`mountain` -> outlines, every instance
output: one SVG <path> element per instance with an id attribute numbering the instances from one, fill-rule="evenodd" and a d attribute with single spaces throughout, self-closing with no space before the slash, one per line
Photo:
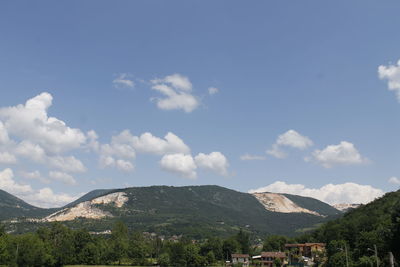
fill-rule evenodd
<path id="1" fill-rule="evenodd" d="M 228 236 L 241 228 L 245 229 L 257 235 L 277 234 L 294 235 L 313 229 L 321 223 L 339 217 L 342 213 L 336 209 L 316 199 L 288 194 L 262 193 L 247 194 L 218 186 L 188 186 L 182 187 L 162 186 L 136 187 L 121 189 L 101 189 L 92 191 L 73 202 L 61 208 L 55 209 L 43 209 L 34 207 L 3 191 L 8 197 L 0 200 L 2 204 L 0 208 L 1 220 L 19 218 L 18 222 L 12 225 L 11 230 L 15 232 L 22 232 L 32 230 L 55 221 L 59 221 L 73 228 L 79 228 L 84 227 L 91 231 L 102 232 L 111 229 L 113 224 L 118 220 L 124 221 L 130 229 L 157 233 L 163 235 L 183 234 L 195 238 L 201 238 L 208 235 Z"/>
<path id="2" fill-rule="evenodd" d="M 60 221 L 64 224 L 74 228 L 84 227 L 91 231 L 100 232 L 111 229 L 113 224 L 118 220 L 125 222 L 130 229 L 155 233 L 168 236 L 182 234 L 197 239 L 212 235 L 227 236 L 235 233 L 241 228 L 260 236 L 271 234 L 279 234 L 294 235 L 308 229 L 314 228 L 319 224 L 340 215 L 339 211 L 318 200 L 299 196 L 267 193 L 253 194 L 239 192 L 218 186 L 187 186 L 183 187 L 161 186 L 152 186 L 150 187 L 138 187 L 110 190 L 96 190 L 89 193 L 70 204 L 40 219 L 28 220 L 23 220 L 14 225 L 17 233 L 18 225 L 22 225 L 24 229 L 33 228 L 56 221 Z M 272 210 L 270 204 L 275 208 Z"/>
<path id="3" fill-rule="evenodd" d="M 42 217 L 47 215 L 55 211 L 57 209 L 46 209 L 35 207 L 12 195 L 6 192 L 7 191 L 0 190 L 0 221 L 14 218 L 29 217 L 29 218 L 34 217 L 34 218 L 38 217 Z"/>

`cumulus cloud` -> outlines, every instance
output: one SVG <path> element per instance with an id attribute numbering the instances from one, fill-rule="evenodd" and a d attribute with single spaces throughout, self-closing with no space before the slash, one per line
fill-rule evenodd
<path id="1" fill-rule="evenodd" d="M 131 75 L 126 73 L 121 73 L 117 75 L 117 76 L 112 82 L 115 88 L 134 88 L 135 84 L 133 80 L 129 78 L 131 77 Z"/>
<path id="2" fill-rule="evenodd" d="M 26 140 L 25 140 L 21 142 L 16 146 L 15 151 L 16 155 L 24 157 L 29 159 L 37 163 L 42 163 L 46 162 L 46 158 L 47 156 L 45 150 L 39 145 Z"/>
<path id="3" fill-rule="evenodd" d="M 378 69 L 379 78 L 383 80 L 387 80 L 388 84 L 388 89 L 395 92 L 397 96 L 399 103 L 400 101 L 400 60 L 396 63 L 398 64 L 391 65 L 387 65 L 387 66 L 383 65 L 379 66 Z"/>
<path id="4" fill-rule="evenodd" d="M 0 144 L 5 144 L 9 142 L 10 141 L 8 133 L 3 123 L 0 120 Z"/>
<path id="5" fill-rule="evenodd" d="M 278 137 L 276 141 L 272 146 L 273 147 L 265 152 L 277 158 L 284 158 L 288 155 L 280 148 L 283 147 L 290 147 L 298 149 L 303 150 L 314 145 L 311 139 L 306 136 L 301 135 L 301 134 L 294 130 L 288 130 L 288 131 L 278 136 Z"/>
<path id="6" fill-rule="evenodd" d="M 213 95 L 218 93 L 219 91 L 219 89 L 215 87 L 209 87 L 208 90 L 209 95 Z"/>
<path id="7" fill-rule="evenodd" d="M 400 179 L 396 177 L 390 177 L 388 181 L 389 183 L 397 185 L 400 185 Z"/>
<path id="8" fill-rule="evenodd" d="M 15 156 L 6 151 L 4 152 L 0 152 L 0 164 L 13 164 L 17 163 L 17 160 Z"/>
<path id="9" fill-rule="evenodd" d="M 62 193 L 54 193 L 52 189 L 47 187 L 46 187 L 24 197 L 23 198 L 24 200 L 33 205 L 36 206 L 44 208 L 48 208 L 61 207 L 75 200 L 83 194 L 75 195 L 77 196 L 72 196 L 68 194 Z"/>
<path id="10" fill-rule="evenodd" d="M 199 106 L 200 102 L 197 97 L 192 94 L 192 85 L 188 77 L 184 76 L 180 74 L 173 74 L 160 79 L 155 79 L 151 81 L 153 85 L 152 89 L 158 92 L 165 96 L 162 98 L 154 98 L 157 104 L 158 108 L 165 110 L 170 110 L 179 109 L 183 110 L 188 113 L 192 112 L 195 109 Z"/>
<path id="11" fill-rule="evenodd" d="M 10 107 L 0 108 L 0 118 L 3 122 L 4 126 L 8 133 L 24 140 L 28 140 L 34 143 L 38 144 L 46 150 L 52 153 L 58 153 L 78 148 L 86 142 L 86 136 L 78 129 L 68 127 L 65 122 L 54 117 L 49 117 L 47 111 L 52 104 L 53 98 L 50 94 L 45 92 L 26 101 L 26 103 Z"/>
<path id="12" fill-rule="evenodd" d="M 25 171 L 21 171 L 19 172 L 20 176 L 26 179 L 35 180 L 37 180 L 43 183 L 48 184 L 50 183 L 50 180 L 42 176 L 40 172 L 36 170 L 36 171 L 29 172 Z"/>
<path id="13" fill-rule="evenodd" d="M 132 171 L 134 168 L 132 161 L 135 157 L 136 153 L 143 153 L 156 155 L 160 155 L 181 153 L 186 154 L 190 153 L 190 148 L 185 144 L 181 138 L 170 132 L 167 133 L 164 138 L 159 138 L 148 132 L 144 133 L 139 136 L 132 135 L 129 130 L 123 130 L 120 134 L 113 136 L 110 144 L 106 144 L 100 145 L 100 167 L 115 167 L 120 170 L 127 171 Z"/>
<path id="14" fill-rule="evenodd" d="M 337 145 L 328 145 L 325 149 L 321 150 L 315 150 L 312 154 L 312 158 L 306 158 L 306 161 L 314 160 L 326 168 L 330 168 L 336 165 L 353 165 L 360 164 L 368 162 L 368 160 L 362 156 L 352 143 L 346 141 L 342 141 Z"/>
<path id="15" fill-rule="evenodd" d="M 172 154 L 164 155 L 161 160 L 160 163 L 161 166 L 164 170 L 175 173 L 185 178 L 194 179 L 197 177 L 196 171 L 197 167 L 193 158 L 191 155 L 187 155 L 180 153 L 176 153 L 178 154 Z"/>
<path id="16" fill-rule="evenodd" d="M 118 160 L 116 160 L 115 163 L 116 168 L 122 171 L 129 172 L 134 170 L 134 164 L 129 161 L 124 160 L 120 159 Z"/>
<path id="17" fill-rule="evenodd" d="M 287 157 L 287 154 L 282 150 L 281 149 L 278 144 L 273 144 L 271 149 L 267 150 L 266 153 L 275 157 L 275 158 L 282 159 Z"/>
<path id="18" fill-rule="evenodd" d="M 70 175 L 66 173 L 57 171 L 50 171 L 49 173 L 49 177 L 54 180 L 57 181 L 61 182 L 68 185 L 76 185 L 77 183 L 75 179 Z"/>
<path id="19" fill-rule="evenodd" d="M 18 183 L 14 180 L 14 173 L 11 169 L 7 168 L 2 171 L 0 171 L 0 189 L 7 191 L 8 193 L 15 194 L 24 194 L 29 193 L 33 191 L 30 185 L 26 185 Z"/>
<path id="20" fill-rule="evenodd" d="M 256 155 L 252 155 L 247 153 L 241 156 L 240 157 L 241 160 L 246 161 L 261 160 L 265 160 L 266 158 L 267 157 Z"/>
<path id="21" fill-rule="evenodd" d="M 84 166 L 82 162 L 73 156 L 65 156 L 67 157 L 59 156 L 55 156 L 53 157 L 49 157 L 48 160 L 49 165 L 53 167 L 63 171 L 66 172 L 81 173 L 86 171 L 87 170 L 85 166 Z"/>
<path id="22" fill-rule="evenodd" d="M 314 198 L 330 204 L 339 204 L 343 203 L 354 204 L 364 204 L 374 200 L 375 199 L 382 196 L 385 193 L 380 189 L 375 188 L 369 185 L 362 185 L 354 183 L 334 184 L 328 184 L 318 188 L 308 188 L 301 184 L 288 184 L 281 181 L 277 181 L 267 186 L 256 189 L 250 190 L 249 193 L 262 192 L 285 193 Z"/>
<path id="23" fill-rule="evenodd" d="M 142 153 L 146 153 L 159 155 L 177 153 L 181 153 L 185 154 L 190 153 L 190 149 L 179 137 L 172 133 L 168 132 L 163 139 L 154 136 L 150 133 L 147 132 L 141 135 L 133 137 L 133 145 L 136 150 Z"/>
<path id="24" fill-rule="evenodd" d="M 225 156 L 220 152 L 212 152 L 209 154 L 199 153 L 195 158 L 195 162 L 198 167 L 213 171 L 214 172 L 218 173 L 219 175 L 226 176 L 228 175 L 228 168 L 229 164 Z"/>

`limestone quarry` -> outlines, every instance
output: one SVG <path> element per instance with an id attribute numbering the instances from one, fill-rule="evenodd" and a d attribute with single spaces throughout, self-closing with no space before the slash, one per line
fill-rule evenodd
<path id="1" fill-rule="evenodd" d="M 303 208 L 299 206 L 289 199 L 283 195 L 275 193 L 253 193 L 253 195 L 268 211 L 286 213 L 307 213 L 319 216 L 321 216 L 319 213 Z"/>
<path id="2" fill-rule="evenodd" d="M 90 201 L 87 201 L 80 203 L 73 207 L 64 209 L 56 212 L 41 220 L 46 222 L 63 221 L 70 221 L 79 218 L 96 219 L 100 219 L 106 217 L 112 217 L 112 214 L 97 207 L 97 205 L 102 205 L 113 204 L 116 208 L 121 208 L 128 200 L 126 193 L 122 192 L 116 192 L 100 197 L 94 199 Z"/>

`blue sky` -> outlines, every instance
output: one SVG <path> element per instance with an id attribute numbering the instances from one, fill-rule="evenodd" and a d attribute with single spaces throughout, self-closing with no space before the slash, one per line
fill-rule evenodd
<path id="1" fill-rule="evenodd" d="M 62 205 L 82 193 L 99 188 L 113 188 L 129 186 L 215 184 L 242 191 L 267 187 L 263 190 L 295 193 L 317 197 L 330 203 L 347 202 L 366 202 L 387 191 L 396 190 L 400 185 L 399 103 L 397 95 L 400 91 L 400 37 L 397 33 L 400 22 L 398 1 L 255 1 L 251 3 L 236 1 L 96 1 L 14 1 L 0 3 L 0 121 L 8 138 L 0 144 L 0 187 L 36 205 L 45 206 Z M 30 98 L 34 104 L 33 110 L 23 106 Z M 66 125 L 53 124 L 52 116 Z M 42 153 L 34 159 L 33 149 Z M 171 131 L 172 140 L 163 139 Z M 217 88 L 212 95 L 208 88 Z"/>

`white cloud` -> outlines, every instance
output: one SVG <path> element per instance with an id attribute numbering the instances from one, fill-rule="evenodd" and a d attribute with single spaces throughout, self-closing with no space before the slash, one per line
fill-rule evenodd
<path id="1" fill-rule="evenodd" d="M 46 162 L 46 153 L 43 148 L 39 145 L 26 140 L 24 140 L 16 146 L 15 151 L 16 155 L 24 157 L 29 159 L 37 163 L 42 163 Z"/>
<path id="2" fill-rule="evenodd" d="M 301 134 L 294 130 L 288 130 L 288 131 L 278 136 L 278 137 L 275 143 L 273 144 L 271 149 L 266 151 L 266 153 L 281 159 L 286 157 L 288 155 L 280 148 L 285 146 L 303 150 L 314 145 L 311 139 L 306 136 L 301 135 Z"/>
<path id="3" fill-rule="evenodd" d="M 400 179 L 396 177 L 390 177 L 388 181 L 389 183 L 397 185 L 400 185 Z"/>
<path id="4" fill-rule="evenodd" d="M 196 96 L 192 95 L 192 85 L 189 79 L 183 75 L 177 74 L 172 74 L 174 75 L 167 76 L 161 79 L 155 79 L 151 81 L 153 84 L 152 89 L 164 95 L 164 98 L 154 98 L 157 104 L 158 108 L 165 110 L 181 109 L 188 113 L 192 112 L 195 109 L 199 106 L 200 102 Z"/>
<path id="5" fill-rule="evenodd" d="M 78 173 L 84 172 L 88 169 L 84 166 L 82 162 L 73 156 L 65 156 L 67 157 L 59 156 L 55 156 L 53 157 L 49 157 L 48 160 L 48 164 L 52 167 L 56 168 L 65 172 L 69 172 Z"/>
<path id="6" fill-rule="evenodd" d="M 57 171 L 50 171 L 49 173 L 49 177 L 54 180 L 57 181 L 61 182 L 68 185 L 76 185 L 77 183 L 75 179 L 70 175 L 66 173 Z"/>
<path id="7" fill-rule="evenodd" d="M 313 142 L 307 137 L 300 134 L 294 130 L 289 130 L 283 134 L 278 136 L 276 143 L 277 145 L 282 146 L 287 146 L 299 149 L 305 149 L 313 145 Z"/>
<path id="8" fill-rule="evenodd" d="M 165 83 L 169 84 L 176 89 L 184 91 L 188 91 L 188 92 L 192 91 L 192 85 L 188 77 L 184 76 L 180 74 L 176 73 L 165 77 L 161 79 L 155 79 L 151 81 L 155 84 L 160 84 Z"/>
<path id="9" fill-rule="evenodd" d="M 273 144 L 271 149 L 266 151 L 266 153 L 275 157 L 279 159 L 282 159 L 287 157 L 287 154 L 282 150 L 280 148 L 277 144 Z"/>
<path id="10" fill-rule="evenodd" d="M 135 84 L 133 80 L 129 79 L 131 75 L 130 75 L 126 73 L 121 73 L 113 80 L 112 84 L 113 82 L 114 87 L 119 88 L 134 88 Z"/>
<path id="11" fill-rule="evenodd" d="M 197 168 L 192 156 L 191 155 L 187 155 L 180 153 L 176 154 L 172 154 L 164 155 L 161 160 L 160 163 L 161 166 L 164 170 L 175 173 L 185 178 L 194 179 L 197 177 L 196 170 Z"/>
<path id="12" fill-rule="evenodd" d="M 228 168 L 229 164 L 225 156 L 220 152 L 212 152 L 209 154 L 199 153 L 195 158 L 194 157 L 196 165 L 200 168 L 202 168 L 210 170 L 219 174 L 219 175 L 226 176 L 228 175 Z"/>
<path id="13" fill-rule="evenodd" d="M 133 145 L 136 150 L 142 153 L 146 153 L 159 155 L 177 153 L 181 153 L 186 154 L 190 153 L 190 149 L 179 137 L 169 131 L 163 139 L 154 136 L 150 133 L 147 132 L 137 137 L 133 137 Z"/>
<path id="14" fill-rule="evenodd" d="M 8 152 L 6 151 L 4 152 L 0 152 L 0 164 L 15 164 L 17 161 L 16 157 Z"/>
<path id="15" fill-rule="evenodd" d="M 134 169 L 134 165 L 129 161 L 124 160 L 120 159 L 118 160 L 116 160 L 115 163 L 117 169 L 127 172 L 133 171 Z"/>
<path id="16" fill-rule="evenodd" d="M 365 204 L 381 196 L 385 193 L 380 189 L 375 188 L 369 185 L 362 185 L 354 183 L 334 184 L 329 184 L 325 185 L 320 188 L 307 188 L 301 184 L 288 184 L 282 181 L 278 181 L 265 187 L 252 190 L 248 193 L 261 192 L 285 193 L 315 198 L 332 205 L 344 203 L 353 204 Z"/>
<path id="17" fill-rule="evenodd" d="M 8 193 L 15 194 L 24 194 L 29 193 L 33 191 L 30 185 L 26 185 L 17 183 L 14 179 L 14 174 L 12 170 L 8 168 L 1 171 L 0 172 L 0 189 L 7 191 Z"/>
<path id="18" fill-rule="evenodd" d="M 23 197 L 24 200 L 33 205 L 39 207 L 46 208 L 61 207 L 75 200 L 83 194 L 81 194 L 74 196 L 73 196 L 63 193 L 55 194 L 51 188 L 46 187 L 37 191 L 32 194 Z"/>
<path id="19" fill-rule="evenodd" d="M 45 188 L 35 191 L 31 188 L 31 186 L 18 183 L 14 180 L 14 172 L 8 168 L 0 172 L 0 189 L 7 191 L 9 193 L 14 194 L 23 199 L 29 203 L 33 205 L 45 208 L 56 207 L 62 206 L 78 198 L 81 194 L 78 196 L 72 196 L 63 193 L 59 194 L 55 194 L 50 188 Z M 36 179 L 41 174 L 37 172 L 33 172 L 29 174 L 32 179 Z"/>
<path id="20" fill-rule="evenodd" d="M 30 99 L 26 103 L 15 106 L 2 108 L 0 110 L 0 118 L 2 119 L 4 126 L 8 133 L 21 139 L 29 141 L 33 143 L 38 144 L 46 150 L 52 153 L 58 153 L 78 148 L 86 142 L 86 136 L 78 129 L 70 128 L 62 121 L 54 117 L 49 117 L 47 113 L 48 109 L 52 104 L 53 97 L 48 93 L 41 93 L 41 94 Z"/>
<path id="21" fill-rule="evenodd" d="M 352 143 L 346 141 L 342 141 L 337 145 L 328 145 L 325 149 L 321 150 L 315 150 L 312 154 L 313 159 L 319 163 L 326 168 L 334 167 L 332 166 L 337 165 L 353 165 L 360 164 L 368 162 L 368 160 L 362 156 Z M 309 158 L 306 158 L 306 162 L 310 160 Z"/>
<path id="22" fill-rule="evenodd" d="M 219 92 L 219 89 L 215 87 L 209 87 L 208 90 L 209 95 L 213 95 Z"/>
<path id="23" fill-rule="evenodd" d="M 247 153 L 241 156 L 240 157 L 241 160 L 246 161 L 261 160 L 266 160 L 266 157 L 263 156 L 253 155 Z"/>
<path id="24" fill-rule="evenodd" d="M 3 123 L 0 120 L 0 144 L 5 144 L 9 142 L 10 141 L 8 133 Z"/>
<path id="25" fill-rule="evenodd" d="M 385 66 L 383 65 L 379 66 L 378 70 L 379 78 L 383 80 L 387 80 L 388 82 L 388 89 L 395 92 L 399 101 L 400 101 L 400 59 L 395 65 L 391 65 Z"/>
<path id="26" fill-rule="evenodd" d="M 98 138 L 99 138 L 97 134 L 94 130 L 92 130 L 87 132 L 87 148 L 90 150 L 94 150 L 92 151 L 98 152 L 100 148 L 100 143 L 99 145 Z"/>
<path id="27" fill-rule="evenodd" d="M 33 180 L 37 180 L 43 183 L 48 184 L 50 183 L 50 180 L 42 176 L 40 172 L 36 170 L 36 171 L 29 172 L 25 171 L 20 171 L 19 173 L 23 178 Z"/>

